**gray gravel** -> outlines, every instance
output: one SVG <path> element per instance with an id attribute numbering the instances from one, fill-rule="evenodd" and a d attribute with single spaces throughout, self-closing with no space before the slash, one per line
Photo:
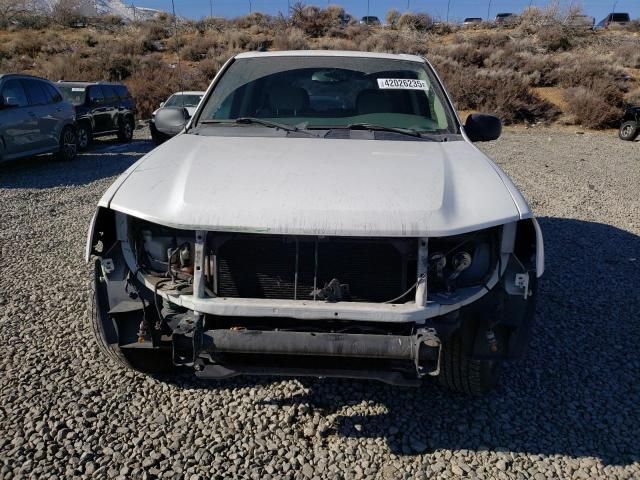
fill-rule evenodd
<path id="1" fill-rule="evenodd" d="M 0 479 L 57 477 L 114 478 L 249 478 L 253 479 L 372 478 L 549 478 L 640 478 L 640 273 L 640 143 L 622 143 L 612 133 L 575 135 L 574 131 L 508 130 L 501 140 L 482 147 L 496 158 L 526 194 L 540 218 L 546 236 L 547 272 L 542 283 L 537 322 L 527 358 L 507 366 L 499 390 L 479 400 L 451 394 L 432 384 L 419 389 L 399 388 L 371 382 L 312 379 L 241 378 L 217 383 L 199 382 L 186 375 L 160 381 L 107 365 L 92 340 L 84 313 L 91 270 L 82 261 L 87 225 L 99 196 L 120 172 L 152 147 L 150 142 L 138 139 L 125 147 L 105 140 L 72 163 L 57 163 L 45 157 L 0 166 Z"/>

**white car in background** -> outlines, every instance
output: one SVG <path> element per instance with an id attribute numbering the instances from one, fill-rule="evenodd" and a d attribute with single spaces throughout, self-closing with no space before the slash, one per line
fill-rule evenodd
<path id="1" fill-rule="evenodd" d="M 204 91 L 184 91 L 174 93 L 153 112 L 150 122 L 150 130 L 153 141 L 158 145 L 179 133 L 185 125 L 178 124 L 178 129 L 175 120 L 179 122 L 183 115 L 183 108 L 190 118 L 195 112 L 199 104 L 205 93 Z M 163 111 L 159 118 L 158 116 L 159 111 Z"/>
<path id="2" fill-rule="evenodd" d="M 525 200 L 506 174 L 471 142 L 498 139 L 502 123 L 493 116 L 473 114 L 462 124 L 432 66 L 420 56 L 327 51 L 240 53 L 224 65 L 192 117 L 181 109 L 184 132 L 145 156 L 121 175 L 102 197 L 89 229 L 86 259 L 95 254 L 95 290 L 91 321 L 99 346 L 116 362 L 148 373 L 178 366 L 191 368 L 202 378 L 218 379 L 240 374 L 303 375 L 375 379 L 394 384 L 415 385 L 432 375 L 448 388 L 470 394 L 481 394 L 495 387 L 501 362 L 522 355 L 527 348 L 544 256 L 541 230 Z"/>

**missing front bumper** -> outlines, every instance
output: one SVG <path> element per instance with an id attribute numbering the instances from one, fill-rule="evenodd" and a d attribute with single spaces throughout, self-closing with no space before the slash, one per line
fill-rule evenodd
<path id="1" fill-rule="evenodd" d="M 414 382 L 425 375 L 439 375 L 441 342 L 433 329 L 426 328 L 420 329 L 413 335 L 394 335 L 265 330 L 245 330 L 223 329 L 201 330 L 202 322 L 198 319 L 192 320 L 187 315 L 173 335 L 174 364 L 183 365 L 192 365 L 200 377 L 223 378 L 239 374 L 296 375 L 359 378 L 373 378 L 394 384 Z"/>

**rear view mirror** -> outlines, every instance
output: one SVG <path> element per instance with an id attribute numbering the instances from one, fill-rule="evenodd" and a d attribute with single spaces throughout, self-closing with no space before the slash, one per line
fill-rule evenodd
<path id="1" fill-rule="evenodd" d="M 465 124 L 465 131 L 469 139 L 473 142 L 479 142 L 492 141 L 497 139 L 501 136 L 502 125 L 501 120 L 495 116 L 483 114 L 472 114 L 467 117 Z"/>

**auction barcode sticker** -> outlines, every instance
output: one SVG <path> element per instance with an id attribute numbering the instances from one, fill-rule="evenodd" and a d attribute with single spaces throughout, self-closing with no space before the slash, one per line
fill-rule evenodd
<path id="1" fill-rule="evenodd" d="M 377 79 L 379 89 L 397 89 L 420 90 L 428 90 L 429 88 L 427 82 L 423 80 L 413 79 L 392 79 L 390 78 L 384 79 L 380 78 L 382 79 Z"/>
<path id="2" fill-rule="evenodd" d="M 74 87 L 72 88 L 72 92 L 84 92 L 84 88 Z"/>

